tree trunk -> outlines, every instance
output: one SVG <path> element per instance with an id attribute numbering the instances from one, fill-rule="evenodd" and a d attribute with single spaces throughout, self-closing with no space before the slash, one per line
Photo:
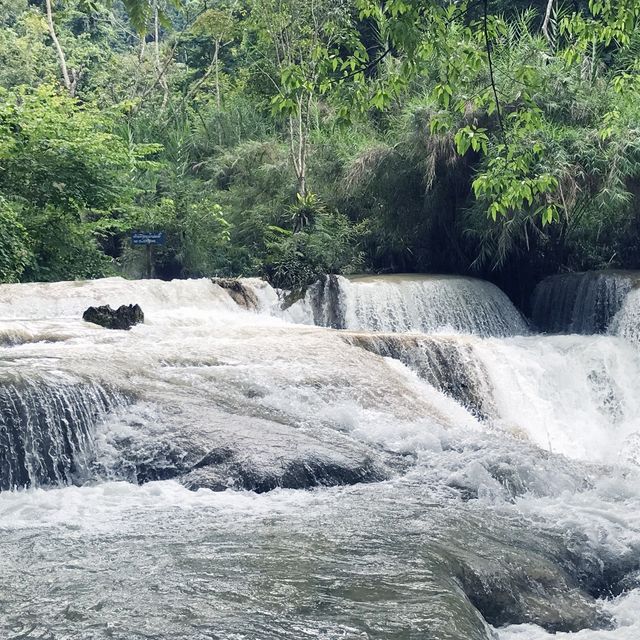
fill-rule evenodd
<path id="1" fill-rule="evenodd" d="M 168 84 L 164 75 L 164 71 L 161 64 L 159 42 L 159 14 L 157 5 L 156 3 L 154 15 L 154 36 L 156 69 L 159 75 L 159 83 L 163 90 L 163 99 L 161 107 L 164 109 L 168 101 L 169 95 L 169 89 Z"/>
<path id="2" fill-rule="evenodd" d="M 194 83 L 185 95 L 183 99 L 185 102 L 194 96 L 202 84 L 209 78 L 212 73 L 214 74 L 216 101 L 216 105 L 219 111 L 221 108 L 221 93 L 219 77 L 219 53 L 221 46 L 221 40 L 216 38 L 214 52 L 211 62 L 202 77 Z M 219 124 L 218 129 L 218 141 L 221 146 L 223 143 L 223 133 L 222 128 Z M 204 121 L 202 121 L 205 129 Z"/>
<path id="3" fill-rule="evenodd" d="M 306 170 L 307 166 L 308 144 L 308 113 L 304 113 L 305 103 L 302 96 L 297 98 L 298 106 L 296 117 L 290 116 L 289 121 L 290 148 L 291 156 L 298 183 L 297 193 L 302 198 L 306 197 L 307 193 Z M 306 105 L 308 109 L 308 101 Z"/>
<path id="4" fill-rule="evenodd" d="M 303 198 L 307 195 L 306 170 L 306 136 L 303 130 L 294 125 L 294 119 L 290 116 L 289 121 L 290 155 L 297 180 L 297 194 Z"/>
<path id="5" fill-rule="evenodd" d="M 302 174 L 298 176 L 298 187 L 297 191 L 299 196 L 303 199 L 307 194 L 306 176 L 303 172 Z"/>
<path id="6" fill-rule="evenodd" d="M 216 105 L 219 111 L 221 107 L 221 96 L 219 76 L 219 61 L 220 39 L 216 39 L 215 44 L 214 56 L 215 74 Z"/>
<path id="7" fill-rule="evenodd" d="M 72 70 L 71 74 L 69 73 L 64 52 L 57 37 L 53 20 L 52 0 L 45 0 L 47 19 L 49 34 L 55 47 L 63 78 L 64 85 L 71 97 L 75 96 L 77 81 L 77 74 Z"/>
<path id="8" fill-rule="evenodd" d="M 555 0 L 548 0 L 545 15 L 542 26 L 542 31 L 549 44 L 552 49 L 554 49 L 554 43 L 552 38 L 549 32 L 548 28 Z"/>

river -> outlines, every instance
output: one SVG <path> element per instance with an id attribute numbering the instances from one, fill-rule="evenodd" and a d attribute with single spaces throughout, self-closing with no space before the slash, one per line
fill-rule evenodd
<path id="1" fill-rule="evenodd" d="M 543 640 L 553 638 L 636 640 L 640 635 L 640 347 L 640 302 L 634 274 L 620 273 L 605 277 L 565 278 L 544 283 L 534 297 L 534 319 L 552 318 L 554 335 L 540 334 L 494 285 L 469 278 L 414 276 L 353 278 L 328 277 L 285 311 L 278 293 L 259 280 L 247 279 L 234 292 L 211 281 L 127 281 L 117 278 L 75 283 L 0 285 L 0 637 L 15 640 L 233 640 L 310 639 Z M 80 320 L 89 304 L 141 304 L 146 322 L 128 331 L 110 331 Z"/>

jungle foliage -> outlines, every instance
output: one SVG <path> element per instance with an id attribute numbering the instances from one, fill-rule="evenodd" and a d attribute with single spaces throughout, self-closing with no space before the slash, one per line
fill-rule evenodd
<path id="1" fill-rule="evenodd" d="M 165 231 L 167 242 L 153 254 L 153 275 L 166 278 L 217 275 L 262 275 L 282 288 L 301 289 L 323 272 L 388 271 L 431 271 L 481 274 L 498 281 L 517 297 L 541 276 L 560 270 L 611 267 L 640 268 L 640 41 L 638 0 L 451 1 L 447 0 L 185 0 L 176 4 L 160 1 L 0 0 L 0 281 L 74 279 L 121 273 L 132 277 L 145 275 L 145 251 L 131 246 L 129 235 L 133 230 Z"/>

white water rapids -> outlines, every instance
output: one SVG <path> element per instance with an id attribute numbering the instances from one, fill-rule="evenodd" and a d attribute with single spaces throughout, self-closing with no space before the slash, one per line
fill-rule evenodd
<path id="1" fill-rule="evenodd" d="M 242 281 L 248 310 L 238 305 L 226 289 L 209 281 L 126 281 L 117 278 L 79 283 L 0 285 L 0 637 L 9 639 L 86 640 L 324 639 L 537 640 L 556 638 L 635 640 L 640 636 L 640 351 L 637 342 L 640 301 L 633 290 L 616 304 L 610 335 L 536 335 L 497 288 L 471 279 L 420 277 L 347 280 L 333 277 L 285 311 L 276 292 L 259 280 Z M 146 322 L 127 332 L 107 330 L 80 320 L 89 304 L 141 304 Z"/>

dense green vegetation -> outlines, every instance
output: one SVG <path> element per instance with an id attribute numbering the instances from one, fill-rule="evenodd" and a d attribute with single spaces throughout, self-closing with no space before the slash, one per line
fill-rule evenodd
<path id="1" fill-rule="evenodd" d="M 145 250 L 130 246 L 132 230 L 165 230 L 167 243 L 153 252 L 153 274 L 164 278 L 212 275 L 263 275 L 279 286 L 300 289 L 323 272 L 378 271 L 426 271 L 475 273 L 495 279 L 517 297 L 542 275 L 564 269 L 640 266 L 640 82 L 640 35 L 635 31 L 640 5 L 637 1 L 500 1 L 370 0 L 186 0 L 179 5 L 133 0 L 121 4 L 78 0 L 0 0 L 0 281 L 57 280 L 115 274 L 144 275 Z"/>

